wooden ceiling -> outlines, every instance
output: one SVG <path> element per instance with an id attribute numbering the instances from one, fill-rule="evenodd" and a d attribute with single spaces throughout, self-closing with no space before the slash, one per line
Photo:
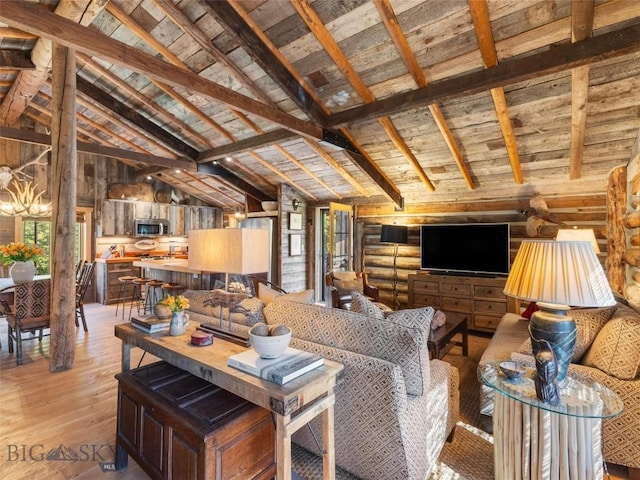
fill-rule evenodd
<path id="1" fill-rule="evenodd" d="M 257 200 L 275 199 L 279 182 L 292 185 L 311 203 L 341 202 L 359 204 L 390 203 L 401 205 L 530 197 L 535 191 L 547 195 L 604 193 L 608 170 L 629 161 L 640 130 L 640 3 L 636 0 L 585 1 L 459 0 L 111 0 L 43 0 L 31 2 L 2 0 L 0 11 L 0 135 L 46 145 L 49 136 L 16 128 L 24 115 L 47 127 L 51 124 L 50 39 L 77 51 L 77 115 L 79 150 L 117 158 L 135 167 L 141 176 L 151 175 L 214 206 L 232 209 L 244 204 L 245 192 Z"/>

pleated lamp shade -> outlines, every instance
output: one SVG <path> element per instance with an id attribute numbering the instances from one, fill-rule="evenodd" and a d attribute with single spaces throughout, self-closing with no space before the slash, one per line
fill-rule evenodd
<path id="1" fill-rule="evenodd" d="M 615 305 L 615 300 L 602 267 L 590 242 L 576 241 L 524 240 L 516 255 L 504 288 L 505 295 L 525 300 L 577 307 L 601 307 Z"/>
<path id="2" fill-rule="evenodd" d="M 598 245 L 593 229 L 580 229 L 574 228 L 568 229 L 559 229 L 556 236 L 556 241 L 587 241 L 591 243 L 596 253 L 600 253 L 599 245 Z"/>

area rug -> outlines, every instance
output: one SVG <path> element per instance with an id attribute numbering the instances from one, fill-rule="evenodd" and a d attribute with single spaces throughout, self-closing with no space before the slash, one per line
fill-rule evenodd
<path id="1" fill-rule="evenodd" d="M 476 372 L 478 362 L 489 341 L 488 338 L 470 335 L 469 340 L 469 357 L 463 357 L 459 348 L 453 348 L 443 359 L 458 368 L 460 377 L 460 419 L 457 425 L 453 441 L 445 444 L 436 466 L 428 480 L 490 480 L 494 479 L 493 458 L 493 437 L 482 429 L 485 419 L 479 414 L 479 385 Z M 319 457 L 294 444 L 292 448 L 293 468 L 302 479 L 309 480 L 322 479 L 322 464 Z M 359 480 L 355 476 L 336 468 L 336 480 Z"/>

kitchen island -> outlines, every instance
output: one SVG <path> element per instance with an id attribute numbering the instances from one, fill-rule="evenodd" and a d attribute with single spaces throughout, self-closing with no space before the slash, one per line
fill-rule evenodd
<path id="1" fill-rule="evenodd" d="M 158 259 L 138 259 L 133 262 L 133 266 L 141 268 L 141 275 L 146 278 L 151 278 L 166 282 L 179 283 L 189 289 L 211 289 L 214 282 L 218 274 L 198 269 L 190 268 L 188 264 L 188 259 L 171 257 Z"/>

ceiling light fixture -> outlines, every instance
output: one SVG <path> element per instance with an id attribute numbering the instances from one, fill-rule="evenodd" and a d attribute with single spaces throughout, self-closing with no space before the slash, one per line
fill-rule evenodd
<path id="1" fill-rule="evenodd" d="M 225 160 L 228 162 L 231 162 L 232 161 L 232 157 L 228 156 L 226 158 L 225 156 Z"/>
<path id="2" fill-rule="evenodd" d="M 181 172 L 181 170 L 180 169 L 176 169 L 175 172 L 176 174 L 180 174 Z"/>
<path id="3" fill-rule="evenodd" d="M 7 191 L 11 198 L 11 202 L 0 202 L 0 215 L 5 216 L 30 216 L 35 217 L 50 216 L 52 211 L 52 206 L 51 202 L 47 203 L 42 202 L 42 198 L 44 191 L 36 194 L 35 187 L 30 181 L 23 184 L 14 180 L 12 184 L 16 192 L 9 189 Z"/>

